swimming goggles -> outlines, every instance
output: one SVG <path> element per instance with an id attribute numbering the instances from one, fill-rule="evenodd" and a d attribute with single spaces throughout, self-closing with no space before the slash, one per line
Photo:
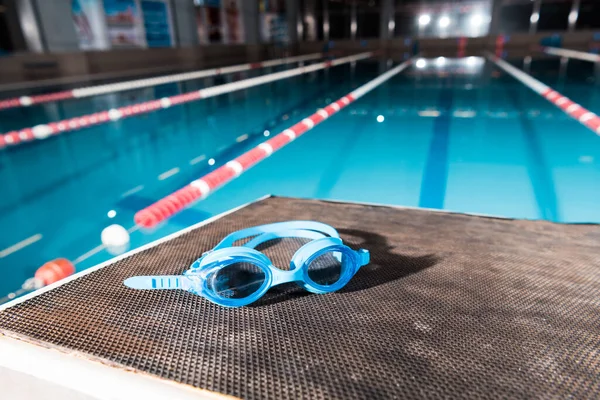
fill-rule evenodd
<path id="1" fill-rule="evenodd" d="M 356 251 L 343 244 L 337 231 L 329 225 L 312 221 L 289 221 L 258 226 L 234 232 L 227 236 L 212 250 L 205 253 L 197 260 L 181 275 L 151 276 L 137 276 L 126 279 L 123 284 L 134 289 L 155 289 L 186 290 L 222 306 L 233 307 L 245 306 L 261 298 L 271 287 L 290 282 L 295 282 L 309 292 L 320 294 L 333 292 L 345 286 L 361 266 L 368 264 L 370 259 L 368 250 L 362 249 Z M 255 248 L 265 242 L 283 238 L 303 238 L 312 240 L 298 249 L 293 256 L 288 271 L 275 267 L 269 258 Z M 252 238 L 241 246 L 233 246 L 235 241 Z"/>

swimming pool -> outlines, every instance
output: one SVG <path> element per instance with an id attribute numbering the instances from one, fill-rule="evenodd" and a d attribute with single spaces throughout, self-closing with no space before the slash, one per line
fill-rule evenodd
<path id="1" fill-rule="evenodd" d="M 514 79 L 480 59 L 431 59 L 423 69 L 412 67 L 360 99 L 202 201 L 180 213 L 151 232 L 135 231 L 130 239 L 133 248 L 267 194 L 389 204 L 561 222 L 600 222 L 600 138 Z M 0 151 L 0 178 L 4 185 L 0 199 L 0 267 L 4 278 L 0 282 L 0 296 L 19 287 L 42 263 L 61 256 L 74 260 L 100 244 L 100 230 L 112 223 L 132 227 L 134 213 L 266 139 L 265 135 L 278 133 L 388 69 L 388 62 L 371 60 L 345 65 L 143 115 Z M 77 100 L 3 111 L 0 115 L 0 132 L 180 93 L 289 67 L 266 69 Z M 571 60 L 561 73 L 560 59 L 532 60 L 531 74 L 592 111 L 600 111 L 600 102 L 593 64 Z M 105 250 L 78 264 L 78 271 L 112 257 Z M 19 250 L 2 251 L 24 241 L 32 243 Z M 522 60 L 514 60 L 514 64 L 523 68 Z"/>

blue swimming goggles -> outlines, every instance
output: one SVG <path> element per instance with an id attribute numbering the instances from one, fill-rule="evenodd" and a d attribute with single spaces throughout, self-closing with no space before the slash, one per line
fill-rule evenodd
<path id="1" fill-rule="evenodd" d="M 134 289 L 177 289 L 190 291 L 222 306 L 233 307 L 245 306 L 261 298 L 271 287 L 290 282 L 296 282 L 307 291 L 319 294 L 333 292 L 345 286 L 362 265 L 369 264 L 369 251 L 362 249 L 356 251 L 343 244 L 337 231 L 332 227 L 322 223 L 310 221 L 289 221 L 258 226 L 238 231 L 227 236 L 212 250 L 205 253 L 197 260 L 182 275 L 162 276 L 137 276 L 126 279 L 123 284 Z M 293 256 L 288 271 L 275 267 L 267 256 L 255 249 L 259 244 L 282 238 L 305 238 L 313 240 L 301 247 Z M 254 237 L 241 246 L 233 246 L 233 242 Z"/>

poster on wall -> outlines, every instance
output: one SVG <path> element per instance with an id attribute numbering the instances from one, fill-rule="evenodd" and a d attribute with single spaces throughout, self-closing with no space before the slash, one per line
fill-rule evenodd
<path id="1" fill-rule="evenodd" d="M 71 9 L 73 21 L 79 40 L 79 45 L 82 50 L 98 50 L 107 49 L 109 45 L 104 19 L 104 14 L 101 0 L 72 0 Z"/>
<path id="2" fill-rule="evenodd" d="M 208 44 L 208 34 L 206 28 L 206 21 L 204 13 L 201 7 L 196 7 L 195 11 L 196 23 L 197 34 L 200 44 Z"/>
<path id="3" fill-rule="evenodd" d="M 241 8 L 241 0 L 226 0 L 222 8 L 223 19 L 225 22 L 224 31 L 225 43 L 239 44 L 244 43 L 245 38 L 244 35 L 244 29 Z"/>
<path id="4" fill-rule="evenodd" d="M 204 0 L 202 1 L 197 1 L 196 14 L 197 27 L 199 40 L 201 44 L 214 43 L 224 43 L 224 38 L 222 29 L 221 6 L 221 0 Z"/>
<path id="5" fill-rule="evenodd" d="M 141 17 L 137 2 L 136 0 L 104 0 L 104 7 L 109 39 L 112 47 L 141 47 L 145 46 L 145 37 L 144 37 Z"/>
<path id="6" fill-rule="evenodd" d="M 141 0 L 141 6 L 143 15 L 146 40 L 148 47 L 169 47 L 173 45 L 171 29 L 169 7 L 165 0 Z"/>
<path id="7" fill-rule="evenodd" d="M 284 0 L 261 0 L 259 4 L 260 14 L 260 25 L 261 35 L 263 42 L 288 43 L 288 30 L 285 12 L 285 5 Z"/>

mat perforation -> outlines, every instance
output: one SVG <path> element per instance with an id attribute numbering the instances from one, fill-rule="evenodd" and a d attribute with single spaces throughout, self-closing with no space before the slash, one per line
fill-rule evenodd
<path id="1" fill-rule="evenodd" d="M 560 225 L 543 222 L 507 220 L 420 210 L 270 197 L 164 243 L 117 262 L 0 313 L 0 333 L 79 352 L 83 355 L 212 391 L 244 398 L 458 398 L 597 398 L 600 394 L 600 227 L 593 225 Z M 358 273 L 343 291 L 326 295 L 308 294 L 292 284 L 270 292 L 258 305 L 237 309 L 221 308 L 189 293 L 174 291 L 134 291 L 122 286 L 123 279 L 136 274 L 178 274 L 227 234 L 244 227 L 293 219 L 315 219 L 335 226 L 349 246 L 369 248 L 373 262 Z M 285 268 L 300 241 L 284 240 L 262 250 L 280 267 Z"/>

